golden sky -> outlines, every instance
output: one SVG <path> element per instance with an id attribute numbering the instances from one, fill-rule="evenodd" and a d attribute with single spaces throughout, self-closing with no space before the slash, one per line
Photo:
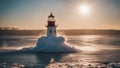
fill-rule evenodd
<path id="1" fill-rule="evenodd" d="M 53 15 L 55 15 L 56 19 L 56 24 L 58 24 L 58 29 L 120 29 L 120 7 L 119 9 L 120 4 L 120 0 L 0 0 L 0 26 L 3 27 L 16 27 L 26 29 L 46 29 L 45 24 L 47 24 L 47 19 L 51 11 L 52 13 L 53 11 Z M 83 13 L 82 14 L 81 6 L 84 6 L 82 5 L 87 5 L 87 9 L 83 8 L 84 9 L 88 11 L 83 11 Z M 84 13 L 85 12 L 87 13 Z"/>

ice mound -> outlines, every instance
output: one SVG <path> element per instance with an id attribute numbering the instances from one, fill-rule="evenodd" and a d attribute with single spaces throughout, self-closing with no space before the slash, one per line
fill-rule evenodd
<path id="1" fill-rule="evenodd" d="M 38 52 L 74 52 L 78 50 L 73 47 L 71 47 L 71 46 L 64 43 L 65 39 L 62 37 L 46 37 L 44 36 L 40 38 L 39 37 L 36 47 L 33 48 L 33 51 Z"/>
<path id="2" fill-rule="evenodd" d="M 76 49 L 76 48 L 69 45 L 65 44 L 65 39 L 62 37 L 47 37 L 43 36 L 39 38 L 35 47 L 28 48 L 24 48 L 18 51 L 19 52 L 44 52 L 49 53 L 52 52 L 50 53 L 57 52 L 76 52 L 81 50 Z"/>

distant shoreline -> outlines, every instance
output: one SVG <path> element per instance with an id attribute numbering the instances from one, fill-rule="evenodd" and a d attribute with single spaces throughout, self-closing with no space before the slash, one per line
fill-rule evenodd
<path id="1" fill-rule="evenodd" d="M 57 32 L 58 34 L 67 35 L 120 35 L 120 30 L 107 30 L 93 29 L 71 29 L 69 30 L 58 30 Z M 35 36 L 42 35 L 46 34 L 46 30 L 0 30 L 0 36 L 2 36 L 6 35 L 4 36 L 8 35 L 12 36 L 10 35 L 17 35 L 15 36 L 19 35 L 21 35 L 25 36 L 23 35 L 28 36 Z"/>

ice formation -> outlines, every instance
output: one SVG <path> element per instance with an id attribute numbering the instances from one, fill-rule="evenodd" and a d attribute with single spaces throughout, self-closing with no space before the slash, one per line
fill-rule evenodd
<path id="1" fill-rule="evenodd" d="M 65 44 L 64 41 L 66 40 L 62 37 L 41 37 L 40 39 L 39 37 L 37 44 L 35 48 L 33 48 L 33 51 L 40 52 L 73 52 L 77 50 L 75 48 Z"/>
<path id="2" fill-rule="evenodd" d="M 19 51 L 24 52 L 76 52 L 77 50 L 77 49 L 69 45 L 65 44 L 64 40 L 65 41 L 66 40 L 62 37 L 47 37 L 43 36 L 39 38 L 35 47 L 29 48 L 24 48 Z"/>

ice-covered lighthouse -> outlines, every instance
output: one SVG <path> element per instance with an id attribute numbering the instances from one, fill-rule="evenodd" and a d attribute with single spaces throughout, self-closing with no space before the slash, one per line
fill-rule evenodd
<path id="1" fill-rule="evenodd" d="M 47 30 L 47 36 L 42 36 L 39 38 L 38 39 L 37 43 L 35 47 L 33 49 L 34 52 L 72 52 L 77 50 L 75 48 L 65 44 L 64 41 L 65 41 L 64 37 L 60 36 L 57 36 L 56 31 L 56 27 L 57 27 L 55 23 L 55 16 L 51 13 L 48 17 L 47 26 L 46 24 Z"/>
<path id="2" fill-rule="evenodd" d="M 46 24 L 47 30 L 47 37 L 56 37 L 56 27 L 57 27 L 55 23 L 55 16 L 51 13 L 48 17 L 47 26 Z"/>

